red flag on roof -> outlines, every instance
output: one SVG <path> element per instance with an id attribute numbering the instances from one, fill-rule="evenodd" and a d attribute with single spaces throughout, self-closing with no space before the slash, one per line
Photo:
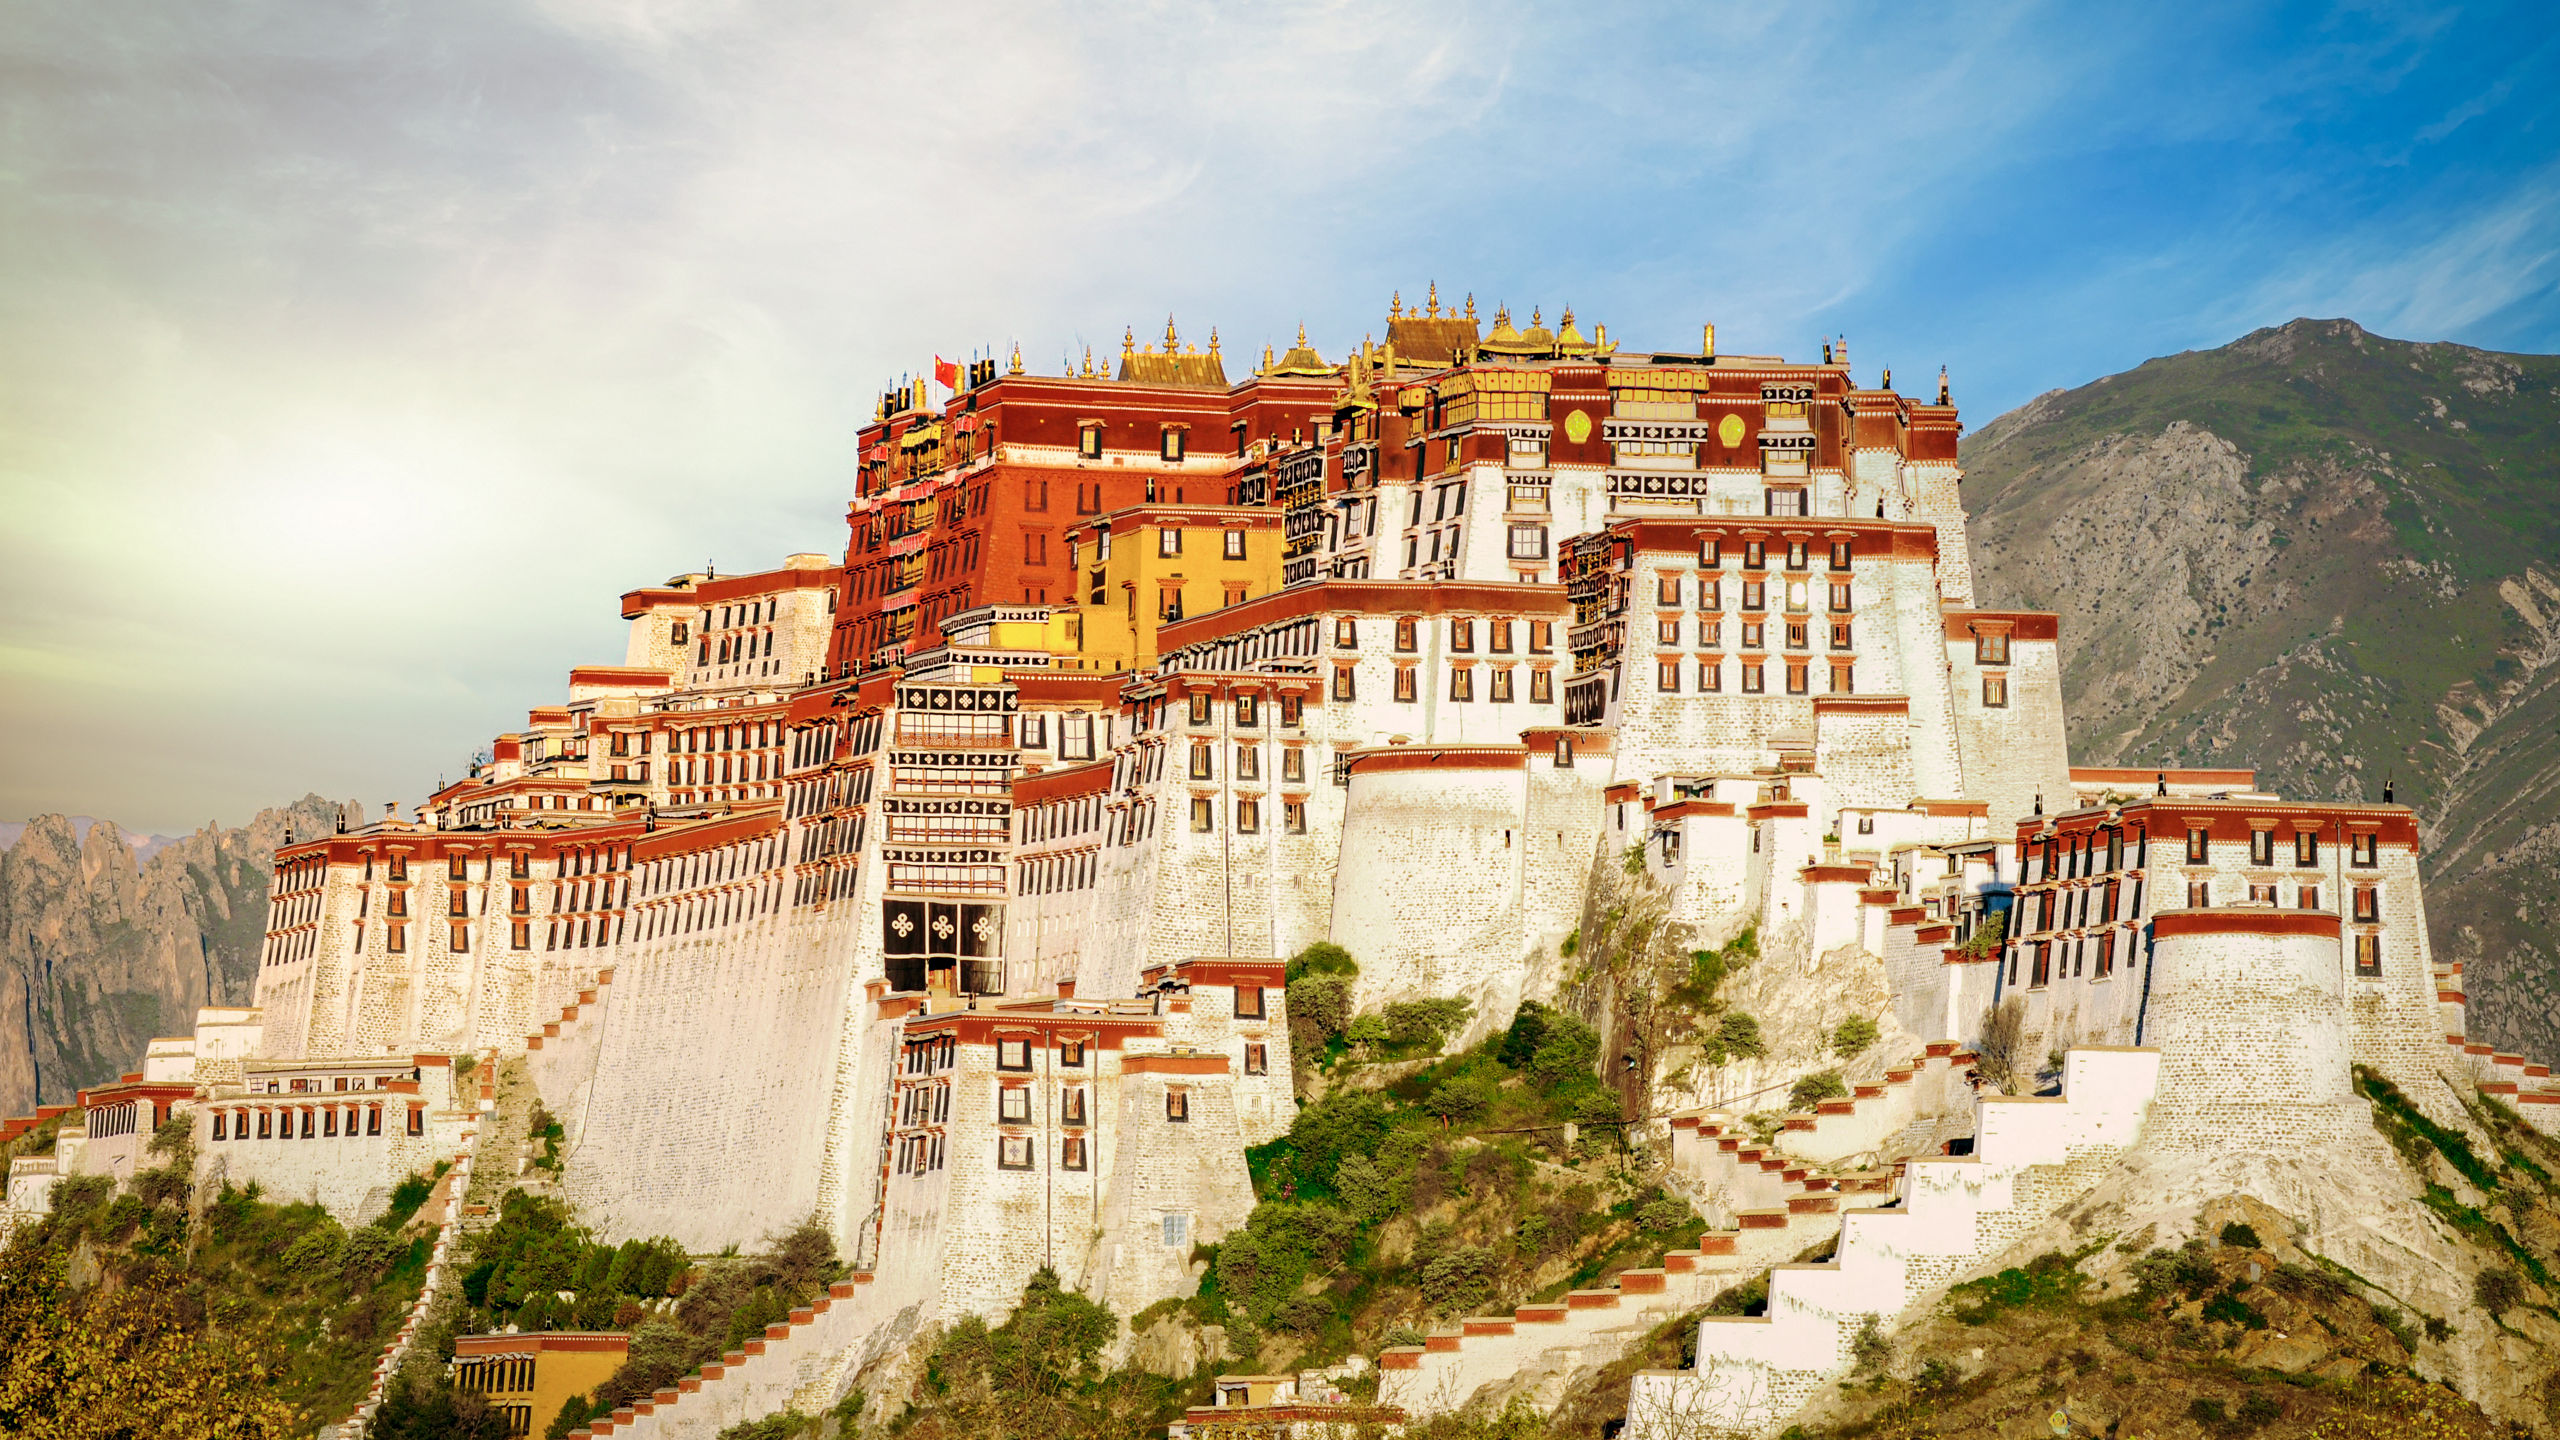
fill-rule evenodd
<path id="1" fill-rule="evenodd" d="M 934 379 L 947 389 L 955 391 L 961 388 L 961 370 L 958 363 L 946 361 L 937 355 L 934 361 Z"/>

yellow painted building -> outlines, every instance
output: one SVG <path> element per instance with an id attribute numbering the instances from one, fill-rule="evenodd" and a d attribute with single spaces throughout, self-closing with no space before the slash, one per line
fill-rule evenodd
<path id="1" fill-rule="evenodd" d="M 630 1336 L 616 1332 L 539 1332 L 456 1337 L 454 1384 L 458 1391 L 484 1395 L 493 1411 L 507 1419 L 511 1435 L 541 1434 L 572 1395 L 589 1393 L 617 1370 L 625 1360 Z"/>
<path id="2" fill-rule="evenodd" d="M 1070 649 L 1061 656 L 1062 668 L 1110 671 L 1153 666 L 1157 661 L 1156 634 L 1161 623 L 1206 613 L 1278 590 L 1282 577 L 1283 512 L 1261 507 L 1163 504 L 1130 508 L 1094 518 L 1068 531 L 1069 559 L 1076 575 Z"/>

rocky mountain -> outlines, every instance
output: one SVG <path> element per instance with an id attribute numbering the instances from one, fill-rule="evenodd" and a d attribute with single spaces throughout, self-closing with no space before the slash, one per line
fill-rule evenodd
<path id="1" fill-rule="evenodd" d="M 2431 930 L 2439 957 L 2465 961 L 2472 1033 L 2503 1048 L 2560 1057 L 2560 628 L 2560 359 L 2376 337 L 2350 320 L 2301 320 L 2039 397 L 1965 441 L 1966 489 L 1983 601 L 2059 611 L 2076 760 L 2100 765 L 2255 765 L 2262 786 L 2288 795 L 2380 798 L 2386 783 L 2426 818 Z"/>
<path id="2" fill-rule="evenodd" d="M 92 822 L 84 835 L 71 817 L 50 814 L 31 820 L 0 857 L 0 1114 L 25 1114 L 36 1104 L 68 1102 L 79 1087 L 111 1079 L 134 1066 L 151 1037 L 187 1032 L 198 1005 L 248 1003 L 254 989 L 273 851 L 289 832 L 305 838 L 334 829 L 338 805 L 312 794 L 286 808 L 263 810 L 244 828 L 208 827 L 164 845 L 139 863 L 127 835 L 109 821 Z"/>

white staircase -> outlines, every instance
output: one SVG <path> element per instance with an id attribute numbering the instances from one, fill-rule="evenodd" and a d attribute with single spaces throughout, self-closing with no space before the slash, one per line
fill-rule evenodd
<path id="1" fill-rule="evenodd" d="M 1773 1430 L 1849 1363 L 1849 1342 L 1869 1315 L 1889 1320 L 1991 1258 L 2086 1190 L 2136 1138 L 2157 1085 L 2159 1053 L 2151 1049 L 2081 1048 L 2065 1057 L 2063 1095 L 2052 1097 L 1983 1097 L 1978 1102 L 1974 1155 L 1907 1162 L 1899 1206 L 1845 1213 L 1835 1260 L 1822 1265 L 1781 1265 L 1771 1272 L 1766 1315 L 1710 1318 L 1702 1322 L 1694 1370 L 1641 1372 L 1632 1380 L 1626 1440 L 1670 1440 L 1702 1434 L 1764 1434 Z"/>

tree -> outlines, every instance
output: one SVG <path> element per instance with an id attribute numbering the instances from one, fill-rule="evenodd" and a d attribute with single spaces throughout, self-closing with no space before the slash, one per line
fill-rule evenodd
<path id="1" fill-rule="evenodd" d="M 189 1297 L 179 1273 L 152 1264 L 134 1265 L 120 1285 L 74 1293 L 67 1282 L 68 1250 L 51 1224 L 22 1230 L 0 1257 L 0 1433 L 37 1440 L 115 1440 L 134 1435 L 201 1436 L 225 1440 L 280 1440 L 294 1429 L 292 1409 L 270 1392 L 280 1360 L 262 1335 L 234 1332 L 210 1344 L 202 1306 Z"/>
<path id="2" fill-rule="evenodd" d="M 1862 1053 L 1876 1042 L 1880 1034 L 1879 1027 L 1873 1019 L 1863 1016 L 1852 1016 L 1843 1020 L 1835 1030 L 1832 1039 L 1832 1049 L 1839 1058 L 1847 1059 Z"/>

